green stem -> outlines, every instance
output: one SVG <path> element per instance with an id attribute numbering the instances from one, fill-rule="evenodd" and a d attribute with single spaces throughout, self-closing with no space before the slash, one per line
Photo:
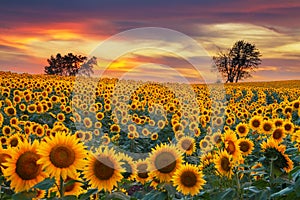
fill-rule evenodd
<path id="1" fill-rule="evenodd" d="M 241 187 L 239 179 L 239 173 L 237 172 L 235 177 L 236 177 L 237 190 L 237 194 L 239 199 L 243 199 L 241 191 Z"/>
<path id="2" fill-rule="evenodd" d="M 59 189 L 60 197 L 63 198 L 64 196 L 64 182 L 62 176 L 60 176 L 60 185 Z"/>

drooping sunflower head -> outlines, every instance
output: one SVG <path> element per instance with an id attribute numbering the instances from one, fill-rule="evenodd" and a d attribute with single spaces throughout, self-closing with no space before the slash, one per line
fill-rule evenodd
<path id="1" fill-rule="evenodd" d="M 273 164 L 277 169 L 285 170 L 284 171 L 288 173 L 289 172 L 293 169 L 293 162 L 285 152 L 286 146 L 283 145 L 278 143 L 277 141 L 272 138 L 269 138 L 266 142 L 264 141 L 261 145 L 262 152 L 263 152 L 265 157 L 268 158 L 265 160 L 267 160 L 266 164 L 267 164 L 271 163 L 270 162 L 271 159 Z"/>
<path id="2" fill-rule="evenodd" d="M 189 164 L 184 164 L 186 165 L 182 165 L 179 169 L 177 169 L 172 179 L 173 184 L 176 188 L 180 192 L 185 195 L 189 195 L 193 196 L 199 194 L 200 190 L 202 189 L 206 182 L 204 178 L 203 179 L 203 174 L 196 166 Z"/>
<path id="3" fill-rule="evenodd" d="M 152 174 L 161 181 L 163 182 L 167 182 L 171 180 L 172 176 L 176 170 L 177 169 L 181 166 L 182 160 L 181 152 L 173 145 L 162 144 L 159 146 L 158 144 L 152 151 L 148 158 L 149 162 L 149 168 L 150 174 Z"/>
<path id="4" fill-rule="evenodd" d="M 221 176 L 225 176 L 229 178 L 230 179 L 232 177 L 233 173 L 234 163 L 232 155 L 231 155 L 225 150 L 220 152 L 219 152 L 215 158 L 214 163 L 215 161 L 215 167 L 217 171 L 218 171 Z"/>
<path id="5" fill-rule="evenodd" d="M 121 166 L 120 158 L 119 157 L 116 153 L 114 149 L 106 147 L 107 146 L 100 146 L 96 153 L 90 153 L 88 157 L 88 161 L 83 173 L 84 174 L 84 178 L 90 183 L 92 188 L 98 188 L 99 192 L 103 189 L 105 191 L 111 192 L 112 190 L 123 177 L 121 173 L 124 171 L 122 167 Z"/>
<path id="6" fill-rule="evenodd" d="M 73 177 L 78 169 L 82 169 L 85 165 L 85 160 L 87 153 L 85 148 L 83 144 L 76 136 L 66 132 L 56 132 L 55 136 L 51 135 L 52 136 L 46 138 L 39 147 L 37 151 L 41 158 L 38 160 L 38 164 L 43 164 L 43 167 L 48 174 L 52 177 L 59 178 L 61 175 L 64 180 L 68 177 Z"/>

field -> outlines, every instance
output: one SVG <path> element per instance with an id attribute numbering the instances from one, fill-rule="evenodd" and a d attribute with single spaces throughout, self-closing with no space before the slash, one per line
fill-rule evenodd
<path id="1" fill-rule="evenodd" d="M 300 81 L 287 81 L 226 84 L 190 85 L 175 83 L 161 83 L 121 80 L 104 78 L 100 80 L 87 78 L 21 74 L 0 71 L 0 164 L 1 174 L 0 199 L 149 199 L 300 199 Z"/>

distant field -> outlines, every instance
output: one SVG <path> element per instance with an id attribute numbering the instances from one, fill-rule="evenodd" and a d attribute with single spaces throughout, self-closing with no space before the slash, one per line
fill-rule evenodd
<path id="1" fill-rule="evenodd" d="M 177 83 L 162 83 L 129 81 L 105 78 L 100 80 L 84 78 L 20 74 L 0 71 L 0 157 L 1 175 L 0 198 L 7 199 L 57 198 L 74 199 L 174 199 L 194 198 L 199 199 L 300 199 L 300 80 L 288 81 L 241 83 L 233 84 L 189 85 Z"/>

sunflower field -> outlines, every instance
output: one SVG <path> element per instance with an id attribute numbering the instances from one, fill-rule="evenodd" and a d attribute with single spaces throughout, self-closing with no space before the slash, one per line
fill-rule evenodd
<path id="1" fill-rule="evenodd" d="M 161 83 L 101 78 L 67 77 L 43 75 L 17 74 L 9 72 L 0 72 L 0 199 L 139 199 L 154 200 L 174 199 L 300 199 L 300 81 L 290 81 L 203 85 L 199 84 Z"/>

